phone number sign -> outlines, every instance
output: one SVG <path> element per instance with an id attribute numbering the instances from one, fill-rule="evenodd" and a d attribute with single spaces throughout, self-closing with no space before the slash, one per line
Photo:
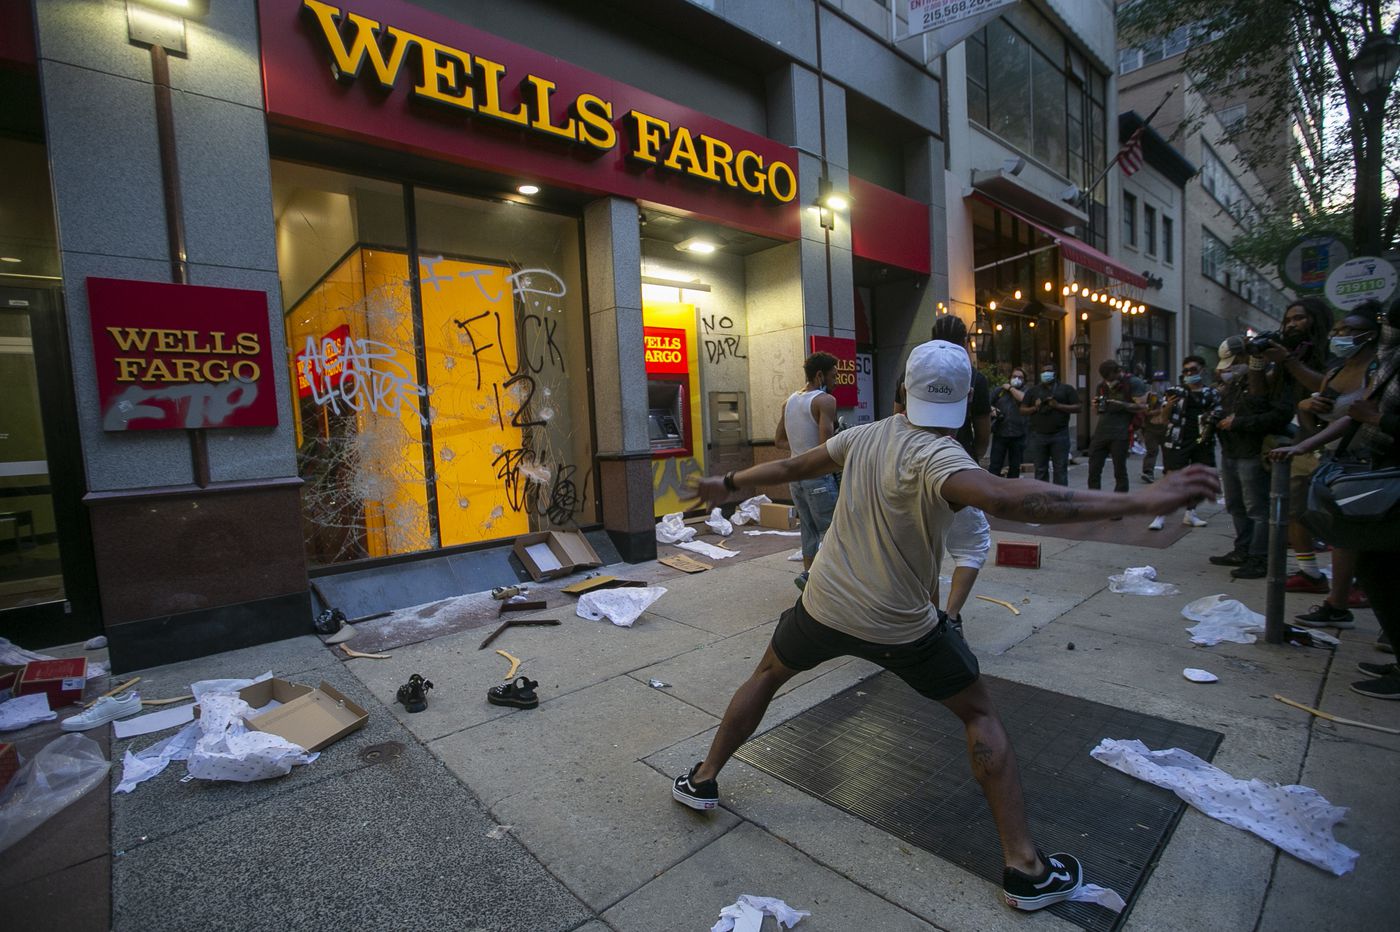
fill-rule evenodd
<path id="1" fill-rule="evenodd" d="M 1350 310 L 1367 301 L 1372 300 L 1383 303 L 1395 293 L 1397 285 L 1397 271 L 1389 261 L 1376 257 L 1358 257 L 1341 264 L 1328 275 L 1325 287 L 1326 299 L 1341 310 Z"/>

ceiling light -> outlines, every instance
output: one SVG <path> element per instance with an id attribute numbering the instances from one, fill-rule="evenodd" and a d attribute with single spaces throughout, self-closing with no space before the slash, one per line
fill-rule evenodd
<path id="1" fill-rule="evenodd" d="M 675 248 L 680 251 L 690 252 L 700 254 L 710 254 L 715 252 L 719 247 L 715 242 L 699 237 L 692 237 L 677 244 Z"/>
<path id="2" fill-rule="evenodd" d="M 532 196 L 539 193 L 540 189 L 538 186 L 531 184 L 521 184 L 517 189 L 520 194 L 528 196 Z"/>
<path id="3" fill-rule="evenodd" d="M 1028 322 L 1028 327 L 1032 329 L 1036 327 L 1036 322 L 1032 320 Z"/>

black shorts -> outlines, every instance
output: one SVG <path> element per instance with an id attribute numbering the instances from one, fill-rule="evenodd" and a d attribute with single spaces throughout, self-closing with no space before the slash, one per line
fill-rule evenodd
<path id="1" fill-rule="evenodd" d="M 1186 449 L 1162 448 L 1164 473 L 1181 470 L 1192 464 L 1200 464 L 1215 467 L 1214 443 L 1210 445 L 1196 444 Z"/>
<path id="2" fill-rule="evenodd" d="M 810 616 L 799 597 L 797 603 L 782 615 L 770 643 L 779 661 L 791 670 L 806 671 L 837 657 L 852 656 L 870 661 L 896 674 L 920 694 L 937 701 L 952 697 L 974 683 L 980 674 L 978 663 L 959 630 L 950 624 L 941 612 L 938 626 L 917 641 L 903 644 L 884 644 L 863 640 L 824 625 Z"/>

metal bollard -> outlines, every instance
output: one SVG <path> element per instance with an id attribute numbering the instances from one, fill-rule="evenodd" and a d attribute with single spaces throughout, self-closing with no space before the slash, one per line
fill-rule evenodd
<path id="1" fill-rule="evenodd" d="M 1283 644 L 1287 627 L 1284 621 L 1285 605 L 1286 558 L 1288 546 L 1289 483 L 1291 468 L 1288 460 L 1272 463 L 1269 500 L 1269 538 L 1266 588 L 1265 639 L 1268 644 Z"/>

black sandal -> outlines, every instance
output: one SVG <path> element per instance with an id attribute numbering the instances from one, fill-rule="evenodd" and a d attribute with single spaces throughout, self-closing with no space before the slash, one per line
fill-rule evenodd
<path id="1" fill-rule="evenodd" d="M 539 699 L 535 691 L 538 683 L 522 675 L 508 685 L 492 687 L 488 692 L 488 702 L 495 705 L 508 706 L 525 709 L 531 709 L 539 706 Z"/>

